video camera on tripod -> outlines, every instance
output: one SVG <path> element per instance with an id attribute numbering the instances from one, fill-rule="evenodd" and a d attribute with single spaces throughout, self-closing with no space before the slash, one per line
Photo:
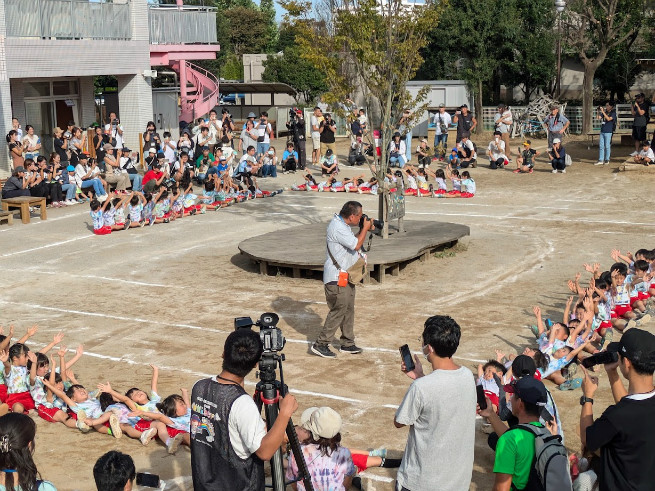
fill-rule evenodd
<path id="1" fill-rule="evenodd" d="M 284 347 L 286 342 L 281 329 L 277 327 L 279 315 L 268 312 L 261 315 L 259 320 L 253 322 L 250 317 L 238 317 L 234 319 L 235 330 L 244 329 L 251 329 L 255 326 L 259 327 L 260 340 L 263 346 L 263 352 L 258 365 L 259 370 L 257 376 L 260 380 L 256 385 L 254 399 L 260 410 L 263 406 L 267 427 L 270 431 L 279 413 L 279 398 L 287 395 L 288 389 L 284 383 L 282 362 L 286 359 L 284 355 L 280 353 Z M 293 423 L 289 420 L 286 431 L 290 446 L 296 460 L 301 478 L 307 491 L 313 491 L 311 479 Z M 286 487 L 284 470 L 281 450 L 277 449 L 270 462 L 271 466 L 272 486 L 275 491 L 284 491 Z M 276 367 L 280 372 L 280 380 L 276 380 Z"/>

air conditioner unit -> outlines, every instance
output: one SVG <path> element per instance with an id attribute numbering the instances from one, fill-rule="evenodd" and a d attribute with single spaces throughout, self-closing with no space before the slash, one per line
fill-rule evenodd
<path id="1" fill-rule="evenodd" d="M 143 75 L 144 77 L 157 78 L 158 74 L 156 70 L 145 70 L 143 71 Z"/>

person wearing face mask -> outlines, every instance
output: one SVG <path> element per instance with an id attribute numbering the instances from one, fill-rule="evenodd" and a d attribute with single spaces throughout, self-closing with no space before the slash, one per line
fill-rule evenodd
<path id="1" fill-rule="evenodd" d="M 396 491 L 433 491 L 437 482 L 438 489 L 448 491 L 469 490 L 472 476 L 475 438 L 476 396 L 475 380 L 470 369 L 455 364 L 453 357 L 459 345 L 461 330 L 456 321 L 449 316 L 435 315 L 426 320 L 422 336 L 422 352 L 434 370 L 425 376 L 419 356 L 415 355 L 415 368 L 409 371 L 403 362 L 400 369 L 413 381 L 395 415 L 394 423 L 397 428 L 410 426 L 408 439 L 401 465 L 397 474 Z"/>
<path id="2" fill-rule="evenodd" d="M 276 149 L 270 146 L 266 153 L 260 158 L 261 172 L 262 177 L 277 177 L 277 162 Z"/>

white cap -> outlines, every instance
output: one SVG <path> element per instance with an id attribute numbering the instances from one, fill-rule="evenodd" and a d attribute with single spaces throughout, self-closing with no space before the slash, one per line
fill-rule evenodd
<path id="1" fill-rule="evenodd" d="M 552 143 L 554 144 L 559 143 L 561 143 L 561 140 L 559 138 L 555 138 Z"/>

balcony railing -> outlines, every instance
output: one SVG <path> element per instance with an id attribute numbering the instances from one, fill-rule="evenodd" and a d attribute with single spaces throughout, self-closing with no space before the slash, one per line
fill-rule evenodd
<path id="1" fill-rule="evenodd" d="M 163 5 L 159 6 L 150 6 L 149 11 L 150 44 L 212 44 L 217 43 L 216 18 L 216 8 L 196 6 L 190 6 Z"/>
<path id="2" fill-rule="evenodd" d="M 105 3 L 74 0 L 5 0 L 7 36 L 12 37 L 51 39 L 88 39 L 111 40 L 131 40 L 131 20 L 130 3 Z"/>

